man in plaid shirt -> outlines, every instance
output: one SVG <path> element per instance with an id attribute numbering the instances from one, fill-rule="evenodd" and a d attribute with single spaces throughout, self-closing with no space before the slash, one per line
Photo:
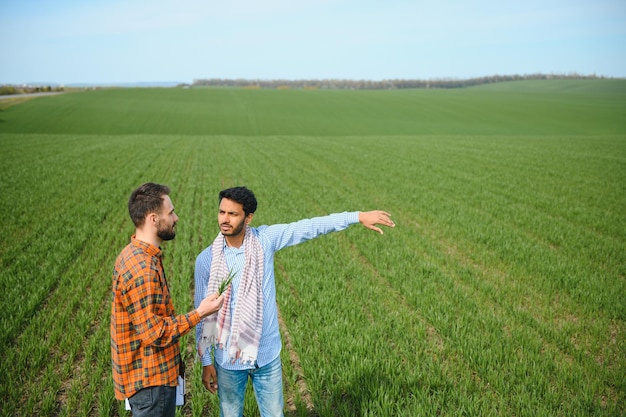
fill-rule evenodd
<path id="1" fill-rule="evenodd" d="M 205 317 L 219 310 L 223 302 L 223 297 L 216 294 L 208 295 L 195 310 L 183 315 L 176 315 L 164 272 L 160 244 L 175 237 L 175 226 L 178 219 L 169 195 L 170 189 L 165 185 L 146 183 L 132 193 L 128 203 L 128 209 L 136 230 L 129 243 L 118 256 L 113 273 L 111 321 L 111 345 L 113 378 L 116 398 L 122 400 L 128 397 L 133 416 L 174 416 L 177 380 L 181 363 L 179 340 Z"/>

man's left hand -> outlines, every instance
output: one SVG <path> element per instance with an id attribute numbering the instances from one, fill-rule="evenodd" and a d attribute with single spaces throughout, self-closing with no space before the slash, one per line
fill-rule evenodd
<path id="1" fill-rule="evenodd" d="M 391 215 L 387 212 L 379 210 L 372 211 L 364 212 L 359 212 L 359 222 L 365 227 L 369 229 L 377 232 L 383 235 L 383 230 L 375 225 L 383 225 L 389 227 L 395 227 L 395 223 L 390 218 Z"/>

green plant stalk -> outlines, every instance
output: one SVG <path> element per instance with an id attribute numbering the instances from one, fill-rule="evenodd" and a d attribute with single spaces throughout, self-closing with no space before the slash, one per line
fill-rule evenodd
<path id="1" fill-rule="evenodd" d="M 218 294 L 221 296 L 230 284 L 235 276 L 236 276 L 237 271 L 230 270 L 228 275 L 219 285 L 218 290 Z"/>

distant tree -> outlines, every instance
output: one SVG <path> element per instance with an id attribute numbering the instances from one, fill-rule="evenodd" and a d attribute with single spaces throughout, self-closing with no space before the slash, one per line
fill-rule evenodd
<path id="1" fill-rule="evenodd" d="M 428 80 L 410 79 L 399 79 L 375 81 L 371 80 L 349 80 L 329 79 L 317 80 L 313 79 L 295 80 L 288 80 L 280 79 L 276 80 L 220 79 L 195 79 L 190 86 L 230 87 L 265 88 L 320 89 L 395 89 L 422 88 L 426 89 L 435 88 L 459 88 L 500 82 L 524 80 L 559 79 L 588 79 L 603 78 L 594 74 L 586 76 L 575 73 L 569 74 L 541 74 L 519 75 L 496 75 L 467 79 L 432 79 Z"/>

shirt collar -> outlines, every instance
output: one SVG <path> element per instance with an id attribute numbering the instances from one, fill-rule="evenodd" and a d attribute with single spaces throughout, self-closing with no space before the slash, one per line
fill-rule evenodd
<path id="1" fill-rule="evenodd" d="M 160 257 L 162 253 L 160 247 L 157 247 L 151 244 L 137 239 L 136 235 L 132 235 L 131 238 L 131 243 L 136 247 L 142 248 L 148 255 Z"/>

